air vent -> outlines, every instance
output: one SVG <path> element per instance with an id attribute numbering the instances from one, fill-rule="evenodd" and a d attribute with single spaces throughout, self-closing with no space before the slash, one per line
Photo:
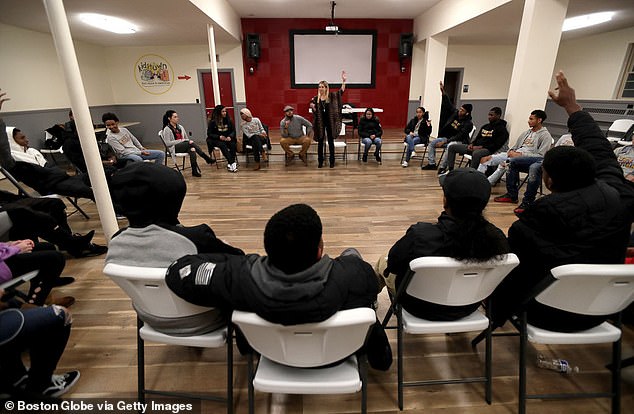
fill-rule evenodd
<path id="1" fill-rule="evenodd" d="M 619 115 L 623 115 L 627 114 L 625 109 L 607 108 L 599 108 L 585 107 L 582 109 L 590 113 L 605 114 Z"/>

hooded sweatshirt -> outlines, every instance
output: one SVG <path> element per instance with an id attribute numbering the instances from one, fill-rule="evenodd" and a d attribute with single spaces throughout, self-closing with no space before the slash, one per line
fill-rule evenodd
<path id="1" fill-rule="evenodd" d="M 26 148 L 19 145 L 12 137 L 8 139 L 11 150 L 11 155 L 15 161 L 20 161 L 41 166 L 45 166 L 47 162 L 45 158 L 37 149 L 31 148 Z M 13 129 L 11 129 L 11 132 L 6 132 L 12 136 Z"/>

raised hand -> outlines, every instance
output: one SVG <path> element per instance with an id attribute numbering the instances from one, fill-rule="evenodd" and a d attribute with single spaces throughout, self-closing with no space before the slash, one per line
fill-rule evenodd
<path id="1" fill-rule="evenodd" d="M 10 100 L 10 98 L 6 97 L 6 92 L 1 92 L 0 93 L 0 111 L 2 107 L 2 104 L 6 101 Z M 0 90 L 1 91 L 1 88 Z"/>
<path id="2" fill-rule="evenodd" d="M 567 79 L 562 71 L 556 73 L 555 77 L 558 87 L 553 90 L 548 91 L 549 95 L 554 102 L 565 109 L 569 115 L 582 109 L 580 105 L 577 103 L 574 89 L 569 86 Z"/>

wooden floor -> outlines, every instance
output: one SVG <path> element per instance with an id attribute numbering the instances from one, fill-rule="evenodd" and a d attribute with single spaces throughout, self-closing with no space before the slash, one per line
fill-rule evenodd
<path id="1" fill-rule="evenodd" d="M 421 171 L 417 165 L 406 169 L 401 167 L 396 156 L 379 165 L 373 161 L 364 164 L 357 162 L 355 153 L 346 166 L 339 160 L 335 169 L 317 169 L 314 155 L 307 168 L 298 161 L 285 168 L 281 156 L 274 156 L 270 165 L 257 172 L 249 171 L 242 161 L 240 173 L 234 175 L 214 166 L 204 168 L 202 178 L 193 178 L 186 172 L 188 192 L 180 218 L 184 225 L 208 223 L 220 238 L 249 252 L 264 253 L 262 237 L 265 224 L 273 213 L 292 203 L 309 203 L 320 214 L 324 229 L 325 252 L 333 257 L 349 246 L 357 247 L 367 261 L 374 264 L 406 230 L 409 225 L 418 221 L 434 221 L 442 210 L 442 196 L 435 171 Z M 93 398 L 115 401 L 136 396 L 135 315 L 124 293 L 102 274 L 103 262 L 101 258 L 69 259 L 64 274 L 76 276 L 77 283 L 58 289 L 58 293 L 76 296 L 72 336 L 57 370 L 79 369 L 82 377 L 69 397 L 78 399 Z M 517 373 L 518 341 L 513 337 L 501 337 L 494 340 L 494 370 L 493 405 L 485 404 L 482 384 L 432 386 L 405 389 L 405 413 L 517 413 Z M 175 389 L 223 392 L 225 388 L 224 351 L 149 345 L 146 352 L 147 385 Z M 414 374 L 424 378 L 435 378 L 450 375 L 478 375 L 484 358 L 482 345 L 474 354 L 469 345 L 471 335 L 433 336 L 406 336 L 405 351 L 406 380 Z M 529 348 L 531 362 L 538 354 L 567 359 L 582 370 L 570 378 L 529 365 L 529 392 L 594 388 L 607 391 L 610 377 L 604 366 L 609 360 L 610 346 L 597 345 L 577 347 L 566 346 Z M 271 395 L 256 392 L 256 413 L 353 413 L 359 411 L 360 394 L 324 396 Z M 396 363 L 388 372 L 369 371 L 368 411 L 373 413 L 396 413 Z M 609 400 L 591 399 L 559 402 L 533 401 L 527 405 L 530 413 L 608 413 Z M 247 413 L 246 372 L 245 359 L 235 355 L 235 412 Z M 505 231 L 515 220 L 511 205 L 491 203 L 486 211 L 487 217 Z M 92 217 L 88 222 L 76 214 L 69 219 L 75 232 L 98 228 L 96 241 L 104 242 L 94 204 L 86 202 L 85 207 Z M 634 367 L 623 370 L 623 413 L 634 411 Z M 634 355 L 634 332 L 625 329 L 623 356 Z M 224 405 L 205 402 L 198 413 L 222 413 Z M 381 295 L 379 314 L 383 315 L 388 305 L 384 291 Z M 400 131 L 394 131 L 395 153 L 400 151 Z M 388 333 L 396 355 L 395 331 Z M 501 194 L 505 190 L 498 185 L 493 194 Z"/>

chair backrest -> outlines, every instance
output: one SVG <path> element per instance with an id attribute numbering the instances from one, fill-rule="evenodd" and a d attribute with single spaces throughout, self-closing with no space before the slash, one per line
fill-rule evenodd
<path id="1" fill-rule="evenodd" d="M 470 144 L 473 140 L 475 131 L 476 131 L 476 125 L 474 124 L 471 131 L 470 131 L 468 140 Z"/>
<path id="2" fill-rule="evenodd" d="M 499 260 L 493 260 L 485 262 L 465 262 L 446 257 L 423 257 L 415 259 L 410 262 L 410 269 L 415 272 L 405 290 L 409 295 L 429 302 L 451 306 L 457 306 L 466 305 L 478 302 L 488 297 L 509 272 L 519 264 L 519 260 L 515 254 L 506 254 Z"/>
<path id="3" fill-rule="evenodd" d="M 165 274 L 167 269 L 161 268 L 131 266 L 109 263 L 104 266 L 103 272 L 122 288 L 131 299 L 135 307 L 154 316 L 167 318 L 172 317 L 181 317 L 199 314 L 210 309 L 192 304 L 176 296 L 167 286 L 165 282 Z"/>
<path id="4" fill-rule="evenodd" d="M 324 322 L 286 326 L 272 323 L 265 320 L 254 313 L 238 311 L 233 311 L 232 320 L 240 329 L 251 346 L 259 353 L 269 359 L 281 364 L 296 367 L 314 367 L 326 365 L 343 359 L 351 355 L 364 345 L 370 326 L 376 322 L 376 313 L 371 308 L 356 308 L 337 312 Z"/>
<path id="5" fill-rule="evenodd" d="M 542 304 L 570 312 L 587 315 L 608 315 L 619 312 L 628 306 L 634 299 L 634 266 L 627 264 L 569 264 L 552 268 L 551 273 L 557 279 L 536 297 L 536 300 Z"/>
<path id="6" fill-rule="evenodd" d="M 617 138 L 628 141 L 632 139 L 632 133 L 634 130 L 634 119 L 620 119 L 614 121 L 608 129 L 606 136 L 609 138 Z"/>

